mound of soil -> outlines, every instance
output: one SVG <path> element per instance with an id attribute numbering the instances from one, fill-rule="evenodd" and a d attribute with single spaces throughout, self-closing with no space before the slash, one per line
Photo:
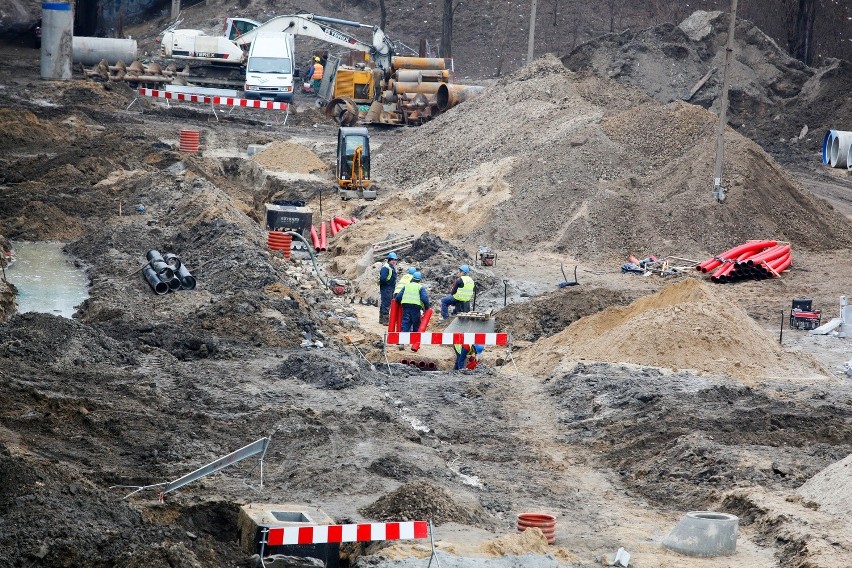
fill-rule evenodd
<path id="1" fill-rule="evenodd" d="M 849 496 L 852 491 L 852 454 L 843 459 L 829 466 L 815 475 L 799 488 L 798 492 L 806 499 L 820 505 L 820 510 L 848 520 L 852 518 L 852 503 L 850 503 Z"/>
<path id="2" fill-rule="evenodd" d="M 627 304 L 628 300 L 623 293 L 603 288 L 570 287 L 539 296 L 528 302 L 512 304 L 496 313 L 497 329 L 511 330 L 513 338 L 531 341 L 554 335 L 581 318 L 598 312 L 608 307 Z"/>
<path id="3" fill-rule="evenodd" d="M 383 521 L 399 521 L 430 520 L 436 525 L 453 522 L 476 525 L 481 525 L 485 512 L 478 505 L 475 510 L 466 508 L 456 502 L 454 498 L 442 488 L 424 479 L 420 479 L 405 484 L 359 511 L 363 515 L 368 518 Z"/>
<path id="4" fill-rule="evenodd" d="M 325 170 L 327 166 L 320 158 L 309 149 L 302 145 L 286 142 L 273 142 L 252 158 L 257 163 L 271 170 L 306 174 L 317 171 Z"/>
<path id="5" fill-rule="evenodd" d="M 301 352 L 290 355 L 279 367 L 279 376 L 283 379 L 296 379 L 323 389 L 339 390 L 370 383 L 371 366 L 362 359 L 353 359 L 341 357 L 340 352 L 324 350 L 313 350 L 306 353 Z"/>
<path id="6" fill-rule="evenodd" d="M 633 250 L 653 250 L 662 255 L 698 257 L 762 235 L 790 240 L 797 246 L 816 250 L 852 245 L 852 224 L 803 189 L 756 144 L 729 130 L 726 136 L 726 159 L 723 183 L 729 192 L 722 206 L 712 196 L 716 117 L 701 107 L 680 102 L 660 106 L 635 88 L 598 76 L 568 72 L 557 58 L 546 55 L 479 96 L 456 107 L 421 128 L 403 133 L 407 154 L 384 152 L 374 162 L 381 175 L 400 180 L 407 193 L 384 204 L 397 218 L 416 215 L 472 244 L 485 241 L 495 247 L 522 250 L 534 243 L 537 248 L 568 252 L 583 258 L 609 258 Z M 429 155 L 430 160 L 410 160 L 411 154 Z M 434 163 L 442 163 L 441 177 L 435 177 Z"/>
<path id="7" fill-rule="evenodd" d="M 809 356 L 788 353 L 742 310 L 718 297 L 710 286 L 695 279 L 688 278 L 663 288 L 659 293 L 641 298 L 626 307 L 614 307 L 579 321 L 554 336 L 541 340 L 533 351 L 521 354 L 517 361 L 524 361 L 539 373 L 548 373 L 563 360 L 592 360 L 629 363 L 677 369 L 694 369 L 702 372 L 733 376 L 747 383 L 766 378 L 810 378 L 827 373 Z"/>

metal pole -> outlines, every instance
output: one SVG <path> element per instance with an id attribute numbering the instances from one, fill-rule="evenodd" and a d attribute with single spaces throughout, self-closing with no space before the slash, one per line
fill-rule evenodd
<path id="1" fill-rule="evenodd" d="M 731 0 L 731 8 L 728 37 L 723 70 L 723 80 L 716 145 L 716 156 L 714 172 L 714 196 L 720 204 L 725 198 L 725 190 L 722 184 L 722 174 L 724 159 L 724 134 L 727 121 L 728 98 L 730 71 L 730 67 L 733 56 L 735 27 L 736 23 L 737 0 Z"/>
<path id="2" fill-rule="evenodd" d="M 779 337 L 779 344 L 783 344 L 783 336 L 784 316 L 784 311 L 782 308 L 781 313 L 781 321 Z"/>
<path id="3" fill-rule="evenodd" d="M 535 32 L 536 14 L 537 0 L 532 0 L 530 18 L 530 29 L 529 34 L 528 45 L 527 64 L 530 64 L 532 62 L 534 54 L 534 40 Z"/>
<path id="4" fill-rule="evenodd" d="M 507 290 L 508 280 L 506 279 L 503 280 L 504 286 L 504 307 L 506 307 L 507 303 Z"/>

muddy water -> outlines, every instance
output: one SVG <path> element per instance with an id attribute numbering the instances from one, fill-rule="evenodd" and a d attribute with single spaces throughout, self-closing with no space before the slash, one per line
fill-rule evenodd
<path id="1" fill-rule="evenodd" d="M 71 319 L 77 305 L 88 298 L 87 281 L 83 271 L 73 265 L 70 257 L 62 252 L 63 242 L 32 242 L 20 241 L 12 243 L 15 253 L 16 260 L 6 271 L 8 280 L 16 286 L 19 292 L 18 299 L 18 313 L 33 312 L 50 313 Z"/>

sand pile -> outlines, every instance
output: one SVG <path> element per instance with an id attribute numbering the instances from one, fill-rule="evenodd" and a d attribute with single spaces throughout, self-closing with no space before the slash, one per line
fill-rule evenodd
<path id="1" fill-rule="evenodd" d="M 637 364 L 676 369 L 692 369 L 702 372 L 732 376 L 748 383 L 769 378 L 813 378 L 823 372 L 812 358 L 802 354 L 787 353 L 779 346 L 776 338 L 769 335 L 741 309 L 721 299 L 710 286 L 691 277 L 666 287 L 658 293 L 642 298 L 625 307 L 614 307 L 576 322 L 562 332 L 538 342 L 535 348 L 521 354 L 517 363 L 537 373 L 546 374 L 560 368 L 560 364 L 583 359 Z"/>
<path id="2" fill-rule="evenodd" d="M 798 491 L 805 499 L 819 504 L 821 511 L 852 521 L 852 501 L 849 497 L 852 493 L 852 454 L 844 459 L 829 466 L 817 474 L 800 487 Z"/>
<path id="3" fill-rule="evenodd" d="M 255 162 L 271 170 L 305 174 L 325 170 L 327 166 L 314 152 L 302 145 L 288 142 L 273 142 L 252 158 Z"/>
<path id="4" fill-rule="evenodd" d="M 792 241 L 797 248 L 820 249 L 852 245 L 852 224 L 801 188 L 758 145 L 728 130 L 724 182 L 729 196 L 722 206 L 712 196 L 715 153 L 714 136 L 717 118 L 703 108 L 681 102 L 661 106 L 636 88 L 597 76 L 568 72 L 557 58 L 546 55 L 478 97 L 455 108 L 422 127 L 405 132 L 400 143 L 410 149 L 406 152 L 382 152 L 374 157 L 374 175 L 403 186 L 402 196 L 388 201 L 380 212 L 396 218 L 428 219 L 438 234 L 459 238 L 471 245 L 486 243 L 495 248 L 525 249 L 530 246 L 572 253 L 582 258 L 622 258 L 627 251 L 643 250 L 658 255 L 701 256 L 756 237 L 771 237 Z"/>

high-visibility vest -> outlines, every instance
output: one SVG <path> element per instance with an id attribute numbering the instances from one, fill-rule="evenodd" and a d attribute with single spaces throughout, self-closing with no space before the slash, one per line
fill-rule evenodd
<path id="1" fill-rule="evenodd" d="M 459 287 L 453 297 L 456 301 L 465 302 L 470 301 L 473 296 L 474 282 L 472 278 L 464 274 L 461 278 L 464 287 Z"/>
<path id="2" fill-rule="evenodd" d="M 380 269 L 378 280 L 379 283 L 382 284 L 381 273 L 381 268 L 387 268 L 388 270 L 387 274 L 388 274 L 387 278 L 386 278 L 385 282 L 390 282 L 393 277 L 394 271 L 393 266 L 392 268 L 386 260 Z"/>
<path id="3" fill-rule="evenodd" d="M 454 346 L 455 350 L 458 355 L 461 355 L 463 349 L 467 350 L 468 354 L 470 353 L 470 346 L 466 344 L 463 345 L 459 344 L 454 344 Z"/>
<path id="4" fill-rule="evenodd" d="M 413 304 L 422 307 L 423 305 L 421 300 L 420 293 L 422 286 L 419 282 L 410 282 L 404 286 L 403 290 L 404 290 L 401 302 L 401 304 Z"/>
<path id="5" fill-rule="evenodd" d="M 394 291 L 394 295 L 398 294 L 402 289 L 406 285 L 412 280 L 413 276 L 412 274 L 406 273 L 402 277 L 398 278 L 396 287 Z"/>
<path id="6" fill-rule="evenodd" d="M 323 71 L 324 69 L 322 64 L 318 62 L 317 61 L 314 65 L 314 69 L 313 74 L 311 78 L 315 80 L 318 79 L 322 79 L 323 77 Z"/>

